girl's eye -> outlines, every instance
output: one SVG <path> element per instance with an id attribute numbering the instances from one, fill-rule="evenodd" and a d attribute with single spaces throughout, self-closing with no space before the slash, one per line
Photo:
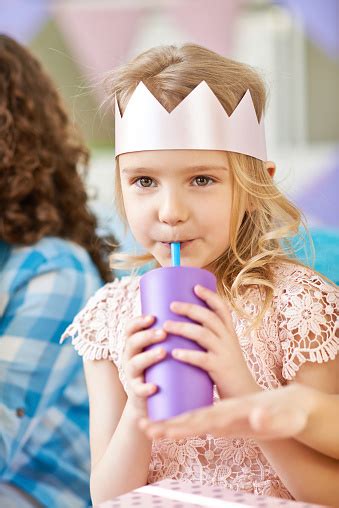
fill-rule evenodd
<path id="1" fill-rule="evenodd" d="M 137 187 L 142 188 L 147 188 L 154 187 L 155 183 L 154 180 L 150 177 L 144 176 L 136 179 L 131 183 L 136 184 Z M 210 177 L 202 175 L 201 175 L 194 178 L 195 186 L 208 186 L 215 181 Z"/>
<path id="2" fill-rule="evenodd" d="M 211 178 L 206 176 L 198 176 L 194 179 L 198 187 L 199 186 L 205 186 L 209 185 L 215 181 Z"/>
<path id="3" fill-rule="evenodd" d="M 134 181 L 136 182 L 133 183 L 136 183 L 138 187 L 142 187 L 146 188 L 151 187 L 153 180 L 149 177 L 141 177 Z"/>

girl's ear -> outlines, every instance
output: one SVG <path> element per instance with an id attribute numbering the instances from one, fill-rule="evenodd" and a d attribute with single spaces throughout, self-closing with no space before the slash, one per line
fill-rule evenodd
<path id="1" fill-rule="evenodd" d="M 273 178 L 275 174 L 276 170 L 276 164 L 272 161 L 268 161 L 266 162 L 265 163 L 265 167 L 270 177 Z"/>

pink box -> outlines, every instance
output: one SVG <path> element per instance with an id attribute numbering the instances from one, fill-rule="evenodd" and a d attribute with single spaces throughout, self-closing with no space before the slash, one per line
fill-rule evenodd
<path id="1" fill-rule="evenodd" d="M 126 494 L 100 504 L 97 508 L 197 508 L 202 506 L 212 508 L 237 508 L 241 506 L 244 508 L 248 507 L 273 508 L 277 507 L 292 508 L 320 508 L 320 505 L 311 504 L 303 502 L 297 502 L 279 498 L 262 496 L 231 491 L 219 486 L 202 486 L 198 484 L 185 483 L 175 480 L 165 480 L 136 489 Z"/>

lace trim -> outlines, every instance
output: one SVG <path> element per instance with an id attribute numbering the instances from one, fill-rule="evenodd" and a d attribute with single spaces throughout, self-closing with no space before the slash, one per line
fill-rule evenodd
<path id="1" fill-rule="evenodd" d="M 78 354 L 86 360 L 91 360 L 112 359 L 109 346 L 108 344 L 102 344 L 86 339 L 81 336 L 81 327 L 79 323 L 74 323 L 70 325 L 62 336 L 60 342 L 63 343 L 67 338 L 71 338 L 71 342 Z"/>
<path id="2" fill-rule="evenodd" d="M 292 380 L 302 365 L 307 362 L 322 363 L 334 360 L 339 350 L 339 337 L 338 330 L 339 318 L 338 314 L 339 292 L 337 287 L 324 282 L 320 276 L 309 269 L 300 267 L 291 267 L 289 276 L 290 282 L 282 284 L 282 276 L 279 282 L 280 289 L 277 296 L 279 304 L 279 333 L 283 358 L 282 375 L 287 380 Z"/>
<path id="3" fill-rule="evenodd" d="M 88 301 L 86 305 L 76 316 L 73 321 L 66 329 L 62 335 L 60 341 L 61 344 L 70 337 L 76 352 L 86 360 L 90 360 L 111 359 L 109 336 L 109 330 L 104 322 L 104 333 L 97 333 L 101 332 L 95 324 L 95 318 L 101 311 L 103 320 L 106 321 L 105 316 L 105 312 L 104 308 L 110 292 L 114 292 L 120 281 L 117 280 L 99 289 Z"/>
<path id="4" fill-rule="evenodd" d="M 135 297 L 137 293 L 139 281 L 139 277 L 124 277 L 121 279 L 117 279 L 101 288 L 91 297 L 86 305 L 79 313 L 61 336 L 60 343 L 62 343 L 68 338 L 72 338 L 72 343 L 78 354 L 86 360 L 95 360 L 108 359 L 114 362 L 118 368 L 121 380 L 125 386 L 124 378 L 119 359 L 121 358 L 124 345 L 123 339 L 125 326 L 129 318 L 140 313 L 140 303 Z"/>
<path id="5" fill-rule="evenodd" d="M 339 340 L 336 336 L 321 344 L 316 348 L 312 350 L 303 350 L 296 347 L 289 358 L 289 351 L 290 347 L 288 343 L 283 343 L 281 347 L 285 350 L 284 359 L 284 363 L 282 373 L 286 380 L 292 380 L 302 365 L 307 362 L 320 363 L 328 362 L 330 360 L 334 360 L 339 351 Z"/>

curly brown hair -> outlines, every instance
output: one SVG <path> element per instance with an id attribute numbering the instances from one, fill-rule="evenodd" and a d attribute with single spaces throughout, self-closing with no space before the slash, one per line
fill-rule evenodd
<path id="1" fill-rule="evenodd" d="M 108 281 L 113 278 L 107 261 L 108 243 L 116 243 L 113 238 L 100 238 L 96 233 L 97 220 L 87 207 L 87 196 L 82 177 L 87 176 L 89 153 L 75 127 L 70 121 L 62 101 L 51 80 L 31 52 L 6 35 L 0 34 L 0 239 L 10 244 L 31 245 L 46 236 L 56 236 L 73 241 L 85 248 L 88 252 L 104 280 Z"/>

